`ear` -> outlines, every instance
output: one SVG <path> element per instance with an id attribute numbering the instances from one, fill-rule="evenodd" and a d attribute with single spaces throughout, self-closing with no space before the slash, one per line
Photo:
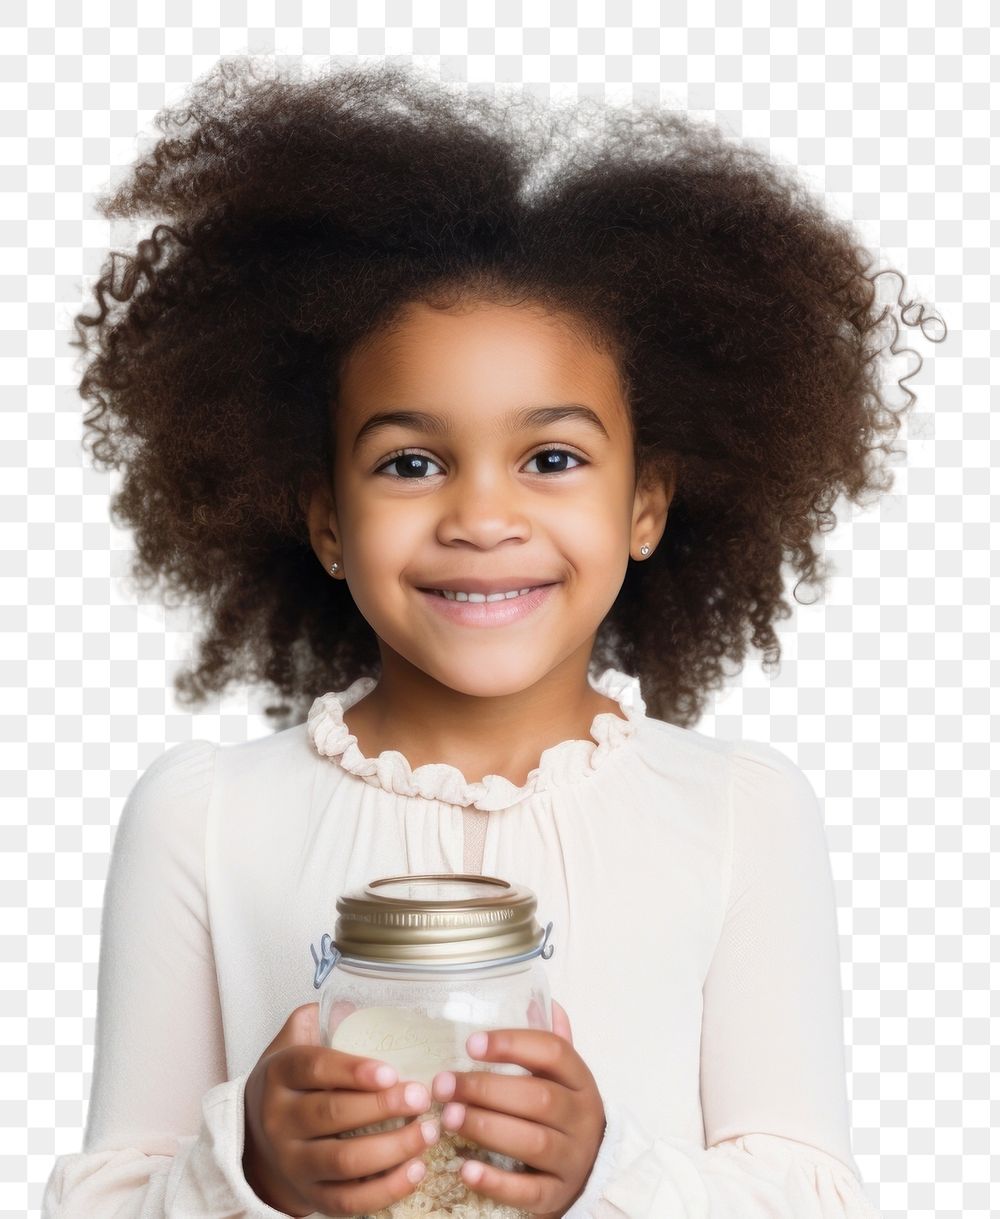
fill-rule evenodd
<path id="1" fill-rule="evenodd" d="M 312 548 L 328 573 L 333 561 L 340 562 L 342 575 L 343 559 L 340 536 L 332 487 L 328 480 L 321 480 L 302 486 L 297 499 L 304 514 Z"/>
<path id="2" fill-rule="evenodd" d="M 673 498 L 676 487 L 676 463 L 671 460 L 663 460 L 647 467 L 641 474 L 635 490 L 630 541 L 630 552 L 638 556 L 641 544 L 648 544 L 653 550 L 659 542 L 665 529 L 669 506 Z"/>

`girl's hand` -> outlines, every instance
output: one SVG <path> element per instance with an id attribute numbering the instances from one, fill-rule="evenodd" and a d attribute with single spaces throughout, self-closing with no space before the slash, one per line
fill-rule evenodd
<path id="1" fill-rule="evenodd" d="M 452 1101 L 441 1114 L 444 1130 L 460 1130 L 465 1137 L 484 1148 L 517 1159 L 526 1165 L 527 1172 L 509 1172 L 471 1159 L 462 1167 L 461 1178 L 477 1193 L 545 1219 L 560 1219 L 582 1193 L 605 1133 L 605 1112 L 593 1075 L 573 1047 L 570 1023 L 564 1010 L 552 1000 L 554 1032 L 534 1029 L 505 1029 L 488 1032 L 486 1050 L 469 1056 L 490 1061 L 516 1063 L 533 1072 L 528 1076 L 514 1076 L 490 1072 L 439 1072 L 431 1087 L 435 1101 Z"/>
<path id="2" fill-rule="evenodd" d="M 380 1210 L 411 1194 L 426 1169 L 420 1157 L 439 1136 L 437 1122 L 427 1121 L 428 1135 L 417 1120 L 395 1130 L 340 1139 L 334 1135 L 394 1118 L 425 1113 L 431 1105 L 427 1089 L 421 1084 L 397 1082 L 388 1086 L 375 1078 L 380 1062 L 319 1046 L 317 1003 L 297 1007 L 252 1070 L 245 1088 L 245 1146 L 243 1165 L 245 1178 L 259 1198 L 277 1210 L 292 1216 L 304 1216 L 316 1211 L 332 1217 L 361 1215 Z M 417 1165 L 421 1175 L 411 1180 L 407 1174 Z"/>

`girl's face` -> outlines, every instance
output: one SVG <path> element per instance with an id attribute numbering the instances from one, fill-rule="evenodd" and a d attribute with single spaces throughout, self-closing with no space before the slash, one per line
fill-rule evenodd
<path id="1" fill-rule="evenodd" d="M 403 326 L 351 355 L 342 370 L 335 424 L 334 499 L 325 487 L 314 496 L 309 513 L 313 545 L 327 570 L 336 559 L 360 611 L 380 639 L 383 667 L 393 654 L 453 690 L 484 697 L 522 691 L 574 656 L 588 658 L 597 629 L 617 597 L 630 558 L 644 542 L 655 548 L 665 523 L 669 495 L 665 486 L 635 489 L 631 429 L 612 358 L 595 351 L 567 322 L 533 307 L 483 304 L 463 312 L 443 312 L 421 304 L 409 307 Z M 535 609 L 504 624 L 469 625 L 449 619 L 433 589 L 464 586 L 482 580 L 495 592 L 552 584 Z M 545 408 L 549 417 L 524 418 Z"/>

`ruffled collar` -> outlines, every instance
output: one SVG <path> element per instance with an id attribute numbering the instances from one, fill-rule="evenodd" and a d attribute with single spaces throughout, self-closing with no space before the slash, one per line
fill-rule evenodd
<path id="1" fill-rule="evenodd" d="M 343 691 L 327 693 L 315 698 L 307 718 L 307 734 L 317 753 L 333 761 L 370 784 L 392 793 L 492 811 L 508 808 L 533 794 L 589 777 L 632 736 L 645 711 L 638 678 L 608 667 L 598 676 L 588 672 L 588 681 L 592 688 L 617 702 L 625 718 L 612 711 L 602 712 L 593 717 L 588 740 L 566 739 L 546 749 L 521 787 L 501 775 L 489 774 L 476 782 L 469 782 L 459 768 L 446 763 L 428 763 L 413 769 L 400 751 L 386 750 L 373 759 L 363 755 L 342 714 L 374 688 L 376 678 L 361 676 Z"/>

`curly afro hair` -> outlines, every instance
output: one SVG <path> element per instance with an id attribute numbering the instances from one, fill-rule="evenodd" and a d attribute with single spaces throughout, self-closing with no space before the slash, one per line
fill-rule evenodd
<path id="1" fill-rule="evenodd" d="M 841 495 L 857 503 L 893 481 L 874 461 L 899 429 L 902 410 L 885 404 L 876 357 L 898 333 L 893 308 L 877 306 L 872 260 L 849 225 L 830 216 L 786 168 L 708 124 L 655 106 L 607 107 L 590 100 L 542 104 L 529 93 L 500 95 L 446 85 L 396 63 L 352 64 L 313 75 L 240 56 L 221 59 L 180 104 L 157 114 L 160 137 L 98 205 L 105 218 L 149 216 L 156 222 L 132 253 L 110 252 L 93 289 L 97 313 L 76 315 L 74 343 L 86 356 L 79 390 L 91 406 L 83 420 L 96 465 L 125 470 L 111 516 L 134 532 L 136 583 L 206 611 L 194 664 L 174 677 L 178 699 L 190 706 L 240 680 L 270 687 L 264 712 L 276 728 L 303 721 L 315 695 L 379 671 L 378 641 L 342 582 L 328 578 L 310 545 L 302 497 L 332 468 L 332 428 L 341 362 L 354 346 L 392 327 L 410 302 L 527 301 L 570 317 L 594 343 L 614 352 L 633 426 L 637 478 L 670 467 L 677 479 L 667 529 L 651 560 L 630 565 L 616 601 L 597 634 L 592 661 L 640 675 L 650 715 L 688 728 L 701 717 L 709 692 L 742 666 L 749 643 L 762 652 L 765 670 L 781 658 L 773 622 L 792 613 L 783 596 L 786 561 L 804 583 L 827 578 L 814 539 L 837 524 L 831 507 Z"/>

